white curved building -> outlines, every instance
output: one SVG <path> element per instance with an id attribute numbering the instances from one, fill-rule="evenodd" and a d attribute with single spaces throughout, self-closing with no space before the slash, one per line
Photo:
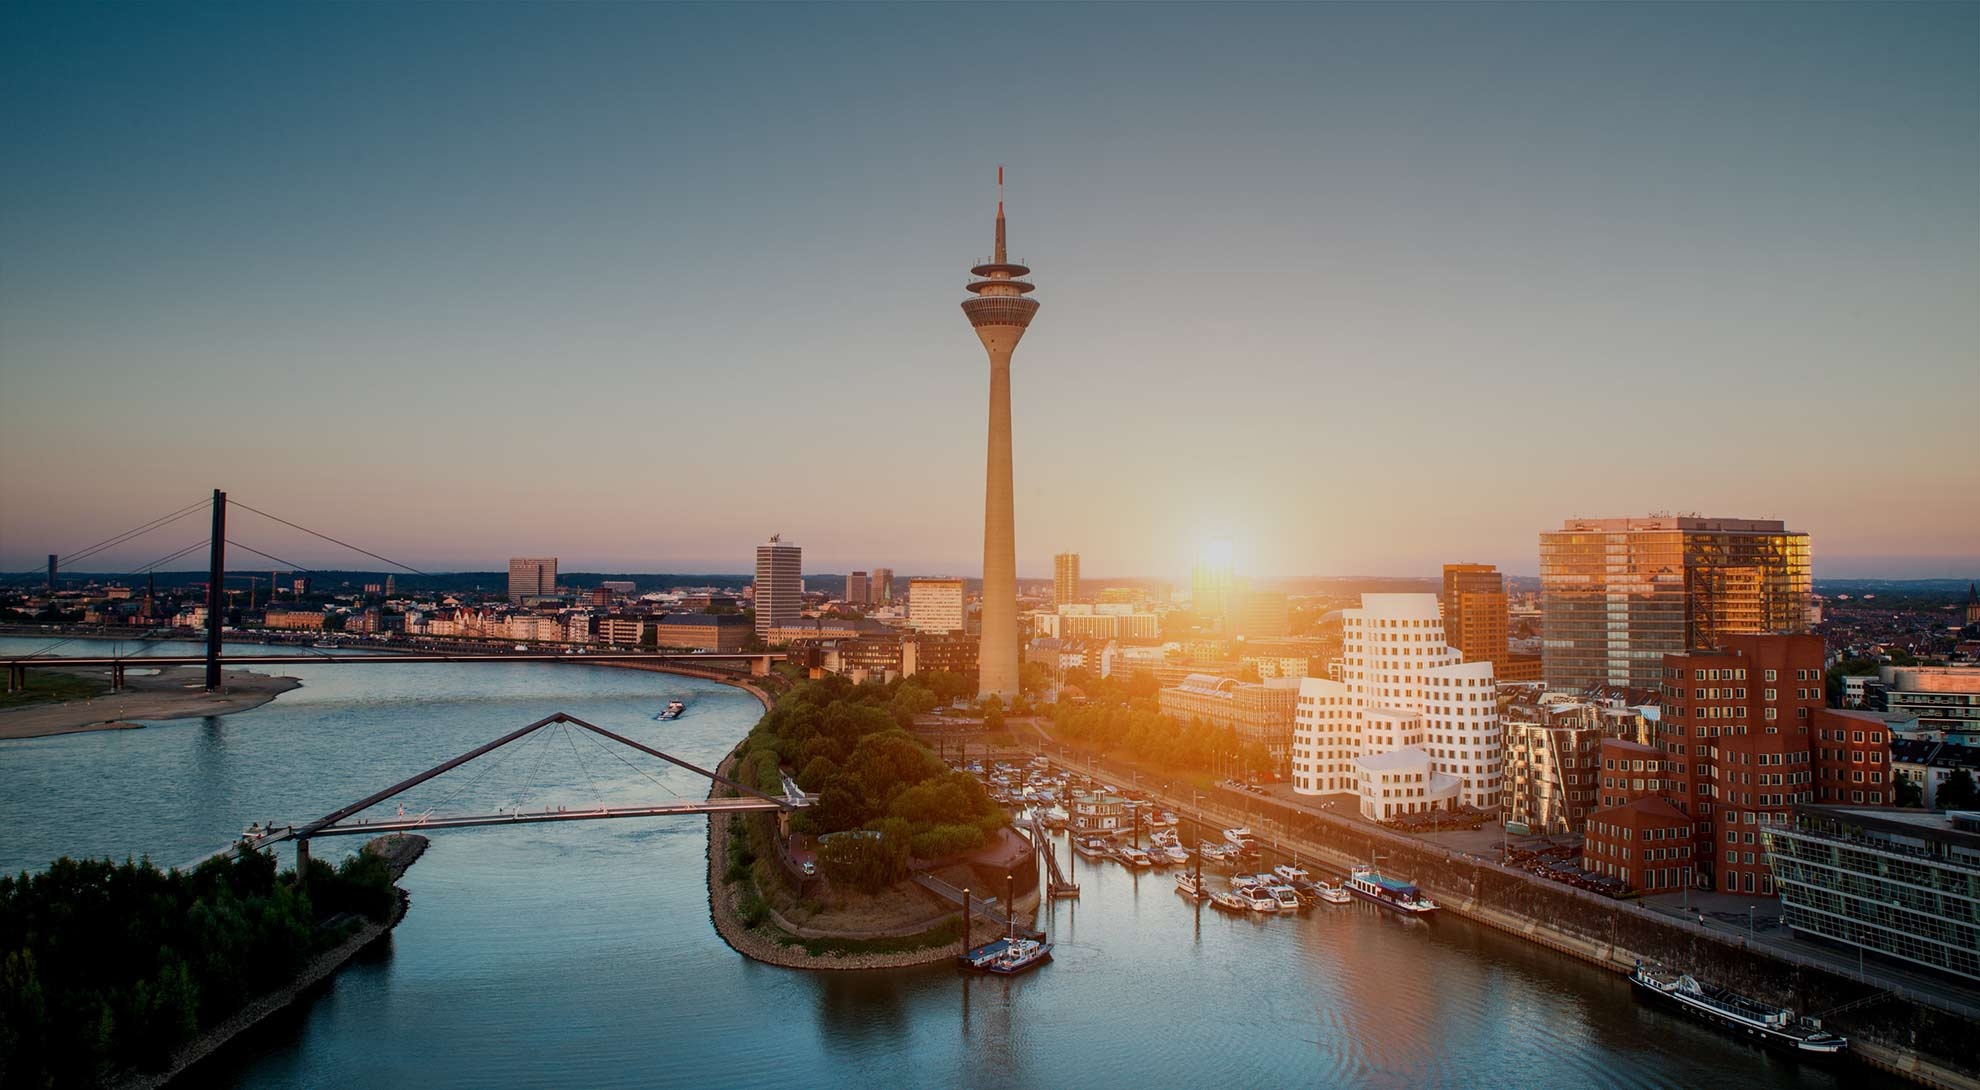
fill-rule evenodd
<path id="1" fill-rule="evenodd" d="M 1340 681 L 1309 677 L 1302 681 L 1296 706 L 1292 758 L 1294 791 L 1303 794 L 1357 793 L 1363 817 L 1384 821 L 1408 813 L 1467 806 L 1492 810 L 1499 806 L 1504 780 L 1503 747 L 1493 666 L 1488 660 L 1469 664 L 1446 642 L 1436 594 L 1365 594 L 1360 609 L 1343 611 L 1344 648 Z"/>

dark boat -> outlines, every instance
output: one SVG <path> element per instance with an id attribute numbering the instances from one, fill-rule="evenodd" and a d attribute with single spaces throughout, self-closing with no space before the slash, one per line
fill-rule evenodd
<path id="1" fill-rule="evenodd" d="M 1666 1005 L 1726 1030 L 1739 1037 L 1806 1058 L 1823 1059 L 1841 1055 L 1848 1050 L 1848 1038 L 1823 1030 L 1817 1020 L 1795 1017 L 1790 1009 L 1775 1007 L 1724 988 L 1704 985 L 1688 974 L 1652 967 L 1638 961 L 1630 977 L 1633 989 L 1650 1000 Z"/>
<path id="2" fill-rule="evenodd" d="M 1000 938 L 975 948 L 960 956 L 958 960 L 964 967 L 1000 975 L 1016 975 L 1029 970 L 1051 959 L 1052 943 L 1015 936 Z"/>
<path id="3" fill-rule="evenodd" d="M 684 713 L 686 705 L 683 701 L 677 699 L 670 702 L 663 712 L 656 714 L 655 719 L 661 721 L 670 721 L 678 718 Z"/>

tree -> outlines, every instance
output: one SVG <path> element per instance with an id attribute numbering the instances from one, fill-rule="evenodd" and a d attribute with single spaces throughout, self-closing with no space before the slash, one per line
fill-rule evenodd
<path id="1" fill-rule="evenodd" d="M 1954 770 L 1938 788 L 1934 807 L 1941 810 L 1956 810 L 1973 808 L 1980 799 L 1973 776 L 1968 769 L 1962 767 Z"/>
<path id="2" fill-rule="evenodd" d="M 1901 774 L 1895 777 L 1895 805 L 1901 808 L 1919 808 L 1923 806 L 1923 793 L 1921 785 L 1910 777 Z"/>

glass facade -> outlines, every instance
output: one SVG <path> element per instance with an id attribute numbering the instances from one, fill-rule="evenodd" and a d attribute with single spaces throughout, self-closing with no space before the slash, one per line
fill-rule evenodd
<path id="1" fill-rule="evenodd" d="M 1640 519 L 1569 520 L 1561 530 L 1540 534 L 1543 622 L 1543 673 L 1548 686 L 1578 691 L 1601 685 L 1654 689 L 1659 685 L 1663 654 L 1715 646 L 1725 635 L 1804 630 L 1811 591 L 1808 535 L 1786 530 L 1780 522 L 1682 517 Z"/>
<path id="2" fill-rule="evenodd" d="M 1796 931 L 1980 981 L 1980 815 L 1853 810 L 1816 806 L 1796 806 L 1793 825 L 1772 827 L 1765 837 L 1787 925 Z"/>

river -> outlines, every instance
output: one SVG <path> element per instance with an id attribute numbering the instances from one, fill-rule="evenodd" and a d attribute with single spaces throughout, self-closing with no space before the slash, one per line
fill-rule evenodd
<path id="1" fill-rule="evenodd" d="M 704 819 L 668 818 L 445 831 L 405 879 L 413 907 L 386 946 L 345 968 L 332 987 L 271 1020 L 195 1071 L 187 1084 L 250 1088 L 717 1087 L 778 1083 L 852 1090 L 886 1086 L 1160 1088 L 1176 1086 L 1530 1087 L 1887 1086 L 1856 1068 L 1836 1075 L 1786 1062 L 1634 1001 L 1624 980 L 1453 917 L 1409 923 L 1367 905 L 1321 906 L 1300 919 L 1232 919 L 1179 899 L 1168 873 L 1079 864 L 1083 898 L 1050 909 L 1056 961 L 1018 980 L 965 977 L 949 966 L 858 974 L 806 974 L 749 963 L 723 944 L 708 921 Z M 0 867 L 38 868 L 57 855 L 146 856 L 167 865 L 215 850 L 251 821 L 309 819 L 554 711 L 565 711 L 702 765 L 718 760 L 761 714 L 752 696 L 709 681 L 598 666 L 521 664 L 284 667 L 305 683 L 266 707 L 221 718 L 0 743 Z M 705 780 L 626 750 L 627 761 L 559 728 L 487 767 L 471 764 L 416 790 L 406 809 L 611 804 L 705 794 Z M 651 719 L 675 695 L 691 705 L 677 723 Z M 357 848 L 353 838 L 313 843 L 320 858 Z M 48 641 L 0 638 L 0 654 L 34 650 Z"/>

